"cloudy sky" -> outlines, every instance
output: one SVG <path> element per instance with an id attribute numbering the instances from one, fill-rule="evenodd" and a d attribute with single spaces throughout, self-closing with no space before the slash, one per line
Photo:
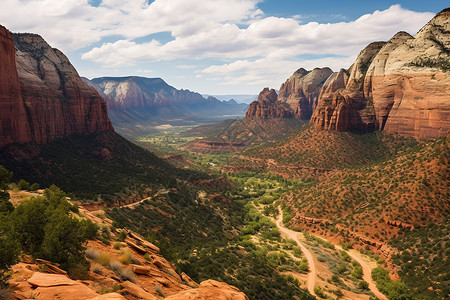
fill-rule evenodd
<path id="1" fill-rule="evenodd" d="M 372 41 L 387 40 L 401 29 L 413 35 L 438 12 L 446 7 L 447 1 L 434 0 L 378 1 L 346 0 L 337 1 L 269 0 L 52 0 L 1 0 L 0 11 L 0 24 L 15 32 L 31 32 L 41 34 L 51 46 L 61 49 L 66 54 L 82 76 L 90 78 L 105 76 L 121 76 L 134 75 L 148 77 L 160 77 L 173 86 L 208 94 L 256 94 L 264 87 L 278 88 L 297 69 L 329 66 L 335 71 L 342 67 L 348 68 L 362 48 Z"/>

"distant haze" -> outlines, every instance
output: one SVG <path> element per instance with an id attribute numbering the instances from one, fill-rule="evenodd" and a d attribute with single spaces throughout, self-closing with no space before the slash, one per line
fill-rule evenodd
<path id="1" fill-rule="evenodd" d="M 210 96 L 214 97 L 219 100 L 223 101 L 227 101 L 231 99 L 234 99 L 236 102 L 241 103 L 249 104 L 252 102 L 257 100 L 258 95 L 245 94 L 235 95 L 218 95 L 202 94 L 202 96 L 206 98 Z"/>

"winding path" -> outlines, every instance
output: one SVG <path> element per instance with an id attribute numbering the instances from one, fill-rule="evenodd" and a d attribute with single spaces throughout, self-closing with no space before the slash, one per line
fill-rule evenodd
<path id="1" fill-rule="evenodd" d="M 388 300 L 388 298 L 377 289 L 376 284 L 373 280 L 371 276 L 371 272 L 374 267 L 368 262 L 367 263 L 367 259 L 362 256 L 359 252 L 355 251 L 349 251 L 343 250 L 343 248 L 338 245 L 335 245 L 335 248 L 339 250 L 347 252 L 352 259 L 353 259 L 361 265 L 363 272 L 363 279 L 369 284 L 369 288 L 373 293 L 375 296 L 381 300 Z M 375 266 L 376 268 L 376 263 Z"/>
<path id="2" fill-rule="evenodd" d="M 307 281 L 307 287 L 309 292 L 314 295 L 314 289 L 316 277 L 316 270 L 313 257 L 311 253 L 299 240 L 297 236 L 298 232 L 291 230 L 286 228 L 281 225 L 282 219 L 282 210 L 279 208 L 280 213 L 276 221 L 276 225 L 279 230 L 283 234 L 296 242 L 299 246 L 307 259 L 310 270 L 308 274 Z M 350 257 L 360 264 L 363 270 L 363 279 L 369 284 L 369 288 L 378 299 L 383 300 L 388 300 L 388 298 L 377 289 L 376 284 L 373 280 L 371 276 L 371 272 L 374 267 L 369 260 L 357 251 L 349 251 L 345 250 L 338 245 L 334 246 L 338 250 L 344 251 L 348 253 Z"/>
<path id="3" fill-rule="evenodd" d="M 309 292 L 313 295 L 315 295 L 314 291 L 316 276 L 316 269 L 313 257 L 311 253 L 299 240 L 297 236 L 298 232 L 293 231 L 286 228 L 281 225 L 282 219 L 282 212 L 280 208 L 280 213 L 276 221 L 276 225 L 280 232 L 285 236 L 295 241 L 305 256 L 308 262 L 309 270 L 307 277 L 307 288 Z"/>

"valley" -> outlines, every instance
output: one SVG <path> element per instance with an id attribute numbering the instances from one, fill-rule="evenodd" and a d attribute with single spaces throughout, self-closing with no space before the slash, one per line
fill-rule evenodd
<path id="1" fill-rule="evenodd" d="M 450 72 L 450 7 L 434 13 L 411 11 L 396 5 L 364 15 L 354 21 L 322 24 L 314 22 L 302 24 L 298 17 L 265 16 L 260 1 L 238 1 L 216 16 L 205 13 L 225 4 L 220 0 L 201 8 L 208 20 L 191 18 L 180 2 L 153 0 L 115 10 L 120 4 L 107 1 L 80 3 L 76 15 L 97 11 L 101 34 L 71 41 L 90 44 L 90 50 L 79 44 L 67 52 L 94 78 L 81 77 L 66 55 L 35 33 L 13 33 L 0 24 L 0 250 L 0 300 L 45 299 L 96 300 L 102 299 L 243 300 L 308 299 L 419 300 L 449 299 L 450 295 Z M 136 10 L 156 23 L 133 32 L 119 22 L 104 27 L 123 13 L 138 18 Z M 50 42 L 65 49 L 71 45 L 68 38 L 57 40 L 42 27 Z M 357 40 L 352 29 L 381 31 L 382 35 L 361 34 Z M 327 33 L 323 46 L 307 49 L 314 39 Z M 162 33 L 167 24 L 158 23 L 166 12 L 171 22 L 180 22 Z M 200 83 L 205 94 L 177 87 Z M 260 86 L 288 77 L 278 89 Z M 220 46 L 222 38 L 235 37 L 235 41 Z M 150 77 L 127 75 L 130 69 L 133 74 L 155 73 Z M 396 31 L 401 25 L 418 32 Z M 166 74 L 175 85 L 171 85 L 158 75 Z M 408 22 L 400 22 L 398 15 L 408 15 Z M 257 97 L 253 95 L 256 84 L 261 91 Z M 201 31 L 199 27 L 211 28 L 211 32 Z M 57 17 L 60 7 L 51 12 Z"/>

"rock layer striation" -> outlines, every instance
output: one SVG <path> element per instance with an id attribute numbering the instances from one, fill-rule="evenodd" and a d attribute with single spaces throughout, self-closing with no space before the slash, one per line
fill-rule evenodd
<path id="1" fill-rule="evenodd" d="M 84 83 L 65 55 L 58 50 L 50 47 L 40 35 L 30 34 L 17 34 L 13 35 L 3 27 L 0 27 L 0 40 L 2 47 L 0 67 L 1 82 L 0 87 L 0 113 L 1 117 L 0 134 L 0 147 L 12 143 L 22 143 L 29 142 L 46 143 L 58 136 L 66 136 L 72 134 L 88 134 L 114 130 L 107 115 L 106 102 L 95 90 Z"/>
<path id="2" fill-rule="evenodd" d="M 445 135 L 450 128 L 450 10 L 446 9 L 439 13 L 418 32 L 414 37 L 405 32 L 399 32 L 387 42 L 373 42 L 361 51 L 356 60 L 348 70 L 343 69 L 334 73 L 328 68 L 317 68 L 311 71 L 300 68 L 282 85 L 275 101 L 274 90 L 265 89 L 260 95 L 259 100 L 251 104 L 246 117 L 272 118 L 289 117 L 310 121 L 316 130 L 328 130 L 369 132 L 380 130 L 390 133 L 414 137 L 418 139 L 436 138 Z"/>

